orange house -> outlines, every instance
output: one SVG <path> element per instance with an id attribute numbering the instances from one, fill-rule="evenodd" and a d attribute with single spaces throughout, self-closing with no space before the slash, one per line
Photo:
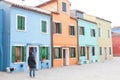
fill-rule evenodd
<path id="1" fill-rule="evenodd" d="M 71 3 L 67 0 L 51 0 L 49 1 L 38 6 L 36 6 L 42 9 L 47 10 L 52 12 L 52 61 L 53 61 L 52 63 L 53 67 L 60 67 L 69 65 L 73 65 L 77 64 L 78 60 L 78 46 L 77 42 L 78 44 L 77 35 L 78 35 L 77 28 L 77 20 L 74 18 L 70 16 L 70 9 Z"/>

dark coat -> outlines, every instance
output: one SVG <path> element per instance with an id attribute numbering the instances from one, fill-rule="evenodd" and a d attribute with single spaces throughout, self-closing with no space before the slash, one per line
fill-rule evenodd
<path id="1" fill-rule="evenodd" d="M 30 54 L 28 58 L 28 64 L 30 68 L 36 68 L 36 63 L 35 58 L 33 54 Z"/>

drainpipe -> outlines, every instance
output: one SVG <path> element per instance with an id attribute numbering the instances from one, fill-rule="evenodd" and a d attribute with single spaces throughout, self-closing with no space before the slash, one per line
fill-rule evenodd
<path id="1" fill-rule="evenodd" d="M 78 19 L 76 19 L 77 25 L 77 46 L 78 58 L 78 65 L 79 63 L 79 55 L 80 57 L 79 50 L 79 39 L 78 28 Z"/>
<path id="2" fill-rule="evenodd" d="M 52 58 L 51 63 L 52 65 L 51 66 L 53 67 L 53 61 L 54 57 L 53 52 L 54 52 L 53 45 L 53 15 L 52 14 L 54 13 L 51 13 L 51 29 L 50 27 L 51 31 L 50 29 L 51 33 L 51 60 Z"/>

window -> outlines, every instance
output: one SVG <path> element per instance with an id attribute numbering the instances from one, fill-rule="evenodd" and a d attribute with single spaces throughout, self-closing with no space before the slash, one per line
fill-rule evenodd
<path id="1" fill-rule="evenodd" d="M 25 17 L 23 16 L 17 15 L 17 30 L 25 30 Z"/>
<path id="2" fill-rule="evenodd" d="M 95 47 L 92 47 L 92 56 L 95 56 Z"/>
<path id="3" fill-rule="evenodd" d="M 22 46 L 13 46 L 12 49 L 12 60 L 13 64 L 15 62 L 25 62 L 26 60 L 26 47 Z"/>
<path id="4" fill-rule="evenodd" d="M 84 35 L 85 34 L 84 31 L 84 27 L 80 27 L 80 35 Z"/>
<path id="5" fill-rule="evenodd" d="M 83 14 L 77 11 L 76 13 L 76 17 L 79 18 L 83 18 Z"/>
<path id="6" fill-rule="evenodd" d="M 54 49 L 54 57 L 55 59 L 59 59 L 62 58 L 62 48 L 57 47 L 55 48 Z"/>
<path id="7" fill-rule="evenodd" d="M 41 31 L 44 33 L 48 32 L 47 31 L 47 22 L 42 20 L 41 23 Z"/>
<path id="8" fill-rule="evenodd" d="M 75 27 L 74 26 L 70 26 L 69 29 L 69 34 L 74 36 L 75 34 Z"/>
<path id="9" fill-rule="evenodd" d="M 95 37 L 95 29 L 91 29 L 91 36 L 94 37 Z"/>
<path id="10" fill-rule="evenodd" d="M 102 47 L 99 47 L 100 55 L 102 55 Z"/>
<path id="11" fill-rule="evenodd" d="M 62 2 L 62 11 L 67 12 L 67 7 L 65 2 Z"/>
<path id="12" fill-rule="evenodd" d="M 62 32 L 62 28 L 61 23 L 55 23 L 54 29 L 55 31 L 55 33 L 61 34 Z"/>
<path id="13" fill-rule="evenodd" d="M 101 28 L 98 28 L 98 36 L 101 37 Z"/>
<path id="14" fill-rule="evenodd" d="M 76 49 L 73 47 L 71 47 L 70 50 L 70 58 L 75 58 L 76 56 Z"/>
<path id="15" fill-rule="evenodd" d="M 109 53 L 111 56 L 111 47 L 109 47 Z"/>
<path id="16" fill-rule="evenodd" d="M 110 38 L 110 30 L 108 30 L 108 38 Z"/>
<path id="17" fill-rule="evenodd" d="M 44 60 L 49 60 L 49 48 L 47 47 L 40 47 L 40 58 L 39 59 L 41 60 L 46 59 Z"/>
<path id="18" fill-rule="evenodd" d="M 85 56 L 85 47 L 81 46 L 80 49 L 80 56 Z"/>

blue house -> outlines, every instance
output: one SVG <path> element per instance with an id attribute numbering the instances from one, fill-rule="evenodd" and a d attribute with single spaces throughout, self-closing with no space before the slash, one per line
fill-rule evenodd
<path id="1" fill-rule="evenodd" d="M 2 35 L 0 34 L 0 38 L 3 35 L 2 41 L 3 45 L 3 51 L 2 55 L 0 52 L 0 56 L 4 57 L 0 60 L 1 61 L 0 64 L 2 64 L 1 70 L 5 71 L 6 67 L 16 67 L 16 72 L 25 71 L 29 70 L 28 69 L 28 61 L 29 51 L 32 50 L 34 54 L 36 61 L 36 68 L 39 69 L 46 68 L 50 68 L 51 66 L 51 28 L 51 13 L 40 9 L 27 6 L 20 5 L 5 1 L 1 1 L 0 4 L 0 31 L 2 27 L 3 29 Z M 1 24 L 2 22 L 3 24 L 3 25 Z M 43 60 L 44 58 L 44 62 Z M 4 18 L 1 18 L 2 17 Z M 1 33 L 1 30 L 0 32 Z"/>
<path id="2" fill-rule="evenodd" d="M 78 42 L 79 55 L 79 59 L 84 65 L 84 63 L 88 63 L 97 62 L 98 60 L 98 45 L 97 41 L 96 28 L 97 28 L 96 23 L 89 21 L 84 19 L 78 18 L 78 40 L 79 44 Z"/>

